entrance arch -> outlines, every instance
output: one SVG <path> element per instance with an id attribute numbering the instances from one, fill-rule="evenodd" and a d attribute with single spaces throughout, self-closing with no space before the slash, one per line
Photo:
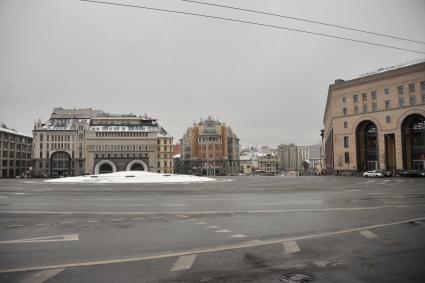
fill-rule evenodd
<path id="1" fill-rule="evenodd" d="M 126 167 L 126 171 L 148 171 L 148 167 L 146 163 L 144 161 L 140 160 L 132 160 L 132 161 L 128 163 Z"/>
<path id="2" fill-rule="evenodd" d="M 378 132 L 376 124 L 369 120 L 365 120 L 358 125 L 356 129 L 356 141 L 357 163 L 357 167 L 359 171 L 363 171 L 374 170 L 379 168 L 379 159 L 378 136 Z"/>
<path id="3" fill-rule="evenodd" d="M 97 175 L 97 174 L 112 173 L 117 171 L 116 166 L 112 161 L 108 160 L 102 160 L 98 162 L 95 167 L 94 173 Z"/>
<path id="4" fill-rule="evenodd" d="M 413 114 L 406 117 L 403 121 L 401 126 L 402 148 L 403 164 L 403 168 L 411 170 L 412 169 L 425 170 L 425 117 L 420 114 Z"/>
<path id="5" fill-rule="evenodd" d="M 66 152 L 60 151 L 61 152 L 56 152 L 51 155 L 50 162 L 50 176 L 52 177 L 69 176 L 71 171 L 71 159 L 70 155 Z"/>

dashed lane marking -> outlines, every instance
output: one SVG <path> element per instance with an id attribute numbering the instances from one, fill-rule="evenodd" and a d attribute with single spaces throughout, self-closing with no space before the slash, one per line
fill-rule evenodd
<path id="1" fill-rule="evenodd" d="M 98 221 L 96 220 L 88 220 L 87 223 L 98 223 Z"/>
<path id="2" fill-rule="evenodd" d="M 186 270 L 190 269 L 193 264 L 195 260 L 197 255 L 195 254 L 190 254 L 192 255 L 188 255 L 180 256 L 177 260 L 174 265 L 174 266 L 169 270 L 173 272 L 176 271 Z"/>
<path id="3" fill-rule="evenodd" d="M 314 264 L 319 267 L 329 267 L 343 265 L 345 263 L 344 260 L 340 259 L 331 259 L 333 260 L 321 261 L 313 261 Z"/>
<path id="4" fill-rule="evenodd" d="M 226 229 L 222 229 L 224 230 L 219 230 L 214 232 L 221 233 L 229 233 L 233 231 Z"/>
<path id="5" fill-rule="evenodd" d="M 181 218 L 186 218 L 190 217 L 186 215 L 182 215 L 178 214 L 180 215 L 176 215 L 176 217 Z"/>
<path id="6" fill-rule="evenodd" d="M 136 217 L 138 218 L 133 218 L 133 220 L 137 221 L 145 219 L 142 217 Z"/>
<path id="7" fill-rule="evenodd" d="M 109 221 L 114 222 L 120 222 L 124 220 L 122 219 L 112 219 Z"/>
<path id="8" fill-rule="evenodd" d="M 285 241 L 287 242 L 283 242 L 283 246 L 285 250 L 285 252 L 289 254 L 289 253 L 293 253 L 301 251 L 296 241 Z"/>
<path id="9" fill-rule="evenodd" d="M 40 224 L 36 224 L 36 226 L 47 226 L 51 224 L 48 223 L 38 223 Z"/>
<path id="10" fill-rule="evenodd" d="M 198 225 L 202 225 L 207 224 L 207 222 L 199 221 L 201 222 L 196 222 L 192 224 Z"/>
<path id="11" fill-rule="evenodd" d="M 75 224 L 75 221 L 67 221 L 65 222 L 59 223 L 64 225 L 69 224 Z"/>
<path id="12" fill-rule="evenodd" d="M 52 278 L 63 271 L 64 269 L 65 268 L 61 268 L 59 269 L 55 269 L 45 270 L 35 273 L 19 282 L 21 283 L 42 283 Z"/>
<path id="13" fill-rule="evenodd" d="M 372 232 L 368 230 L 364 230 L 359 232 L 359 233 L 363 236 L 369 239 L 376 238 L 379 236 L 377 235 Z"/>
<path id="14" fill-rule="evenodd" d="M 231 238 L 241 238 L 248 237 L 246 235 L 242 234 L 236 234 L 228 237 Z"/>
<path id="15" fill-rule="evenodd" d="M 7 244 L 28 243 L 41 243 L 48 242 L 69 241 L 78 241 L 79 239 L 78 234 L 68 234 L 64 235 L 52 236 L 45 237 L 31 238 L 14 240 L 2 241 L 0 241 L 0 244 Z"/>
<path id="16" fill-rule="evenodd" d="M 40 266 L 34 266 L 17 268 L 5 269 L 0 270 L 0 274 L 5 273 L 42 270 L 64 268 L 102 265 L 150 260 L 197 254 L 222 251 L 239 249 L 274 244 L 290 241 L 295 241 L 328 237 L 371 229 L 391 226 L 403 224 L 416 221 L 421 221 L 425 220 L 425 216 L 421 218 L 417 218 L 393 222 L 373 225 L 323 233 L 292 237 L 293 238 L 286 238 L 267 240 L 262 241 L 257 239 L 249 241 L 224 245 L 200 248 L 177 252 L 163 253 L 159 255 L 154 255 L 142 257 L 125 258 L 109 260 L 104 260 L 84 262 L 78 262 L 63 264 Z"/>
<path id="17" fill-rule="evenodd" d="M 14 225 L 9 225 L 6 227 L 10 228 L 14 228 L 23 227 L 23 225 L 21 224 L 12 224 Z"/>
<path id="18" fill-rule="evenodd" d="M 210 226 L 206 226 L 203 228 L 210 229 L 215 229 L 220 227 L 218 226 L 212 225 Z"/>

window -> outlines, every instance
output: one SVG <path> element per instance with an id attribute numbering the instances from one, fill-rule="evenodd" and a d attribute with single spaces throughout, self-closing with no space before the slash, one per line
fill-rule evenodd
<path id="1" fill-rule="evenodd" d="M 342 99 L 343 103 L 346 103 L 346 97 L 343 97 Z"/>
<path id="2" fill-rule="evenodd" d="M 425 103 L 425 94 L 422 94 L 422 103 Z"/>
<path id="3" fill-rule="evenodd" d="M 353 100 L 355 103 L 358 102 L 358 95 L 354 95 L 353 98 Z"/>
<path id="4" fill-rule="evenodd" d="M 415 83 L 409 83 L 409 91 L 410 93 L 415 92 Z"/>
<path id="5" fill-rule="evenodd" d="M 397 87 L 398 91 L 399 96 L 400 95 L 403 95 L 404 93 L 403 86 L 401 85 Z"/>
<path id="6" fill-rule="evenodd" d="M 399 98 L 399 107 L 404 107 L 405 106 L 404 102 L 404 98 Z"/>
<path id="7" fill-rule="evenodd" d="M 425 81 L 423 81 L 419 84 L 421 84 L 421 90 L 425 90 Z"/>
<path id="8" fill-rule="evenodd" d="M 363 93 L 362 96 L 362 101 L 367 101 L 367 93 Z"/>
<path id="9" fill-rule="evenodd" d="M 415 105 L 416 103 L 416 96 L 411 96 L 410 99 L 410 105 Z"/>
<path id="10" fill-rule="evenodd" d="M 344 128 L 348 128 L 348 121 L 344 121 Z"/>
<path id="11" fill-rule="evenodd" d="M 367 113 L 368 111 L 368 106 L 369 105 L 365 104 L 363 106 L 363 112 Z"/>
<path id="12" fill-rule="evenodd" d="M 347 108 L 344 107 L 343 110 L 343 115 L 347 115 Z"/>
<path id="13" fill-rule="evenodd" d="M 389 123 L 387 124 L 391 123 L 391 116 L 386 116 L 386 123 Z"/>
<path id="14" fill-rule="evenodd" d="M 345 152 L 344 155 L 345 163 L 349 163 L 350 162 L 349 157 L 349 152 Z"/>
<path id="15" fill-rule="evenodd" d="M 372 100 L 376 100 L 377 98 L 377 92 L 375 91 L 373 91 L 371 92 L 372 96 Z"/>
<path id="16" fill-rule="evenodd" d="M 349 143 L 348 136 L 344 136 L 344 148 L 348 148 L 349 147 Z"/>
<path id="17" fill-rule="evenodd" d="M 391 109 L 391 101 L 390 100 L 386 100 L 385 103 L 385 109 L 388 109 L 386 110 Z"/>
<path id="18" fill-rule="evenodd" d="M 385 95 L 389 95 L 389 90 L 390 89 L 386 88 L 385 87 L 384 92 Z"/>
<path id="19" fill-rule="evenodd" d="M 354 113 L 358 113 L 359 111 L 358 105 L 355 105 L 354 108 Z"/>
<path id="20" fill-rule="evenodd" d="M 377 103 L 373 103 L 372 106 L 372 111 L 375 112 L 378 110 L 378 106 Z"/>

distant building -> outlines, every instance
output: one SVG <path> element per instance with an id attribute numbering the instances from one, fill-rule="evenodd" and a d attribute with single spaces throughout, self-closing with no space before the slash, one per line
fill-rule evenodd
<path id="1" fill-rule="evenodd" d="M 156 120 L 146 116 L 138 116 L 131 114 L 118 115 L 106 113 L 100 110 L 88 109 L 64 109 L 60 107 L 54 109 L 48 121 L 43 124 L 40 120 L 34 124 L 33 139 L 34 145 L 33 149 L 34 175 L 43 177 L 74 176 L 88 174 L 97 174 L 128 170 L 140 170 L 153 172 L 172 173 L 173 169 L 172 158 L 172 139 Z"/>
<path id="2" fill-rule="evenodd" d="M 249 147 L 249 148 L 242 151 L 241 152 L 240 159 L 241 173 L 245 174 L 246 175 L 250 175 L 254 173 L 258 168 L 258 163 L 257 158 L 258 152 L 257 150 L 256 152 L 254 147 Z"/>
<path id="3" fill-rule="evenodd" d="M 4 178 L 25 177 L 29 176 L 31 165 L 32 137 L 29 135 L 17 132 L 16 130 L 7 128 L 6 124 L 0 123 L 0 178 Z"/>
<path id="4" fill-rule="evenodd" d="M 385 169 L 394 171 L 404 169 L 425 169 L 425 62 L 421 62 L 379 70 L 351 80 L 336 80 L 329 88 L 324 116 L 324 134 L 326 165 L 326 170 L 328 174 L 360 172 L 368 170 Z"/>
<path id="5" fill-rule="evenodd" d="M 285 172 L 294 171 L 305 171 L 307 166 L 306 162 L 310 163 L 309 162 L 310 157 L 309 150 L 308 146 L 298 146 L 292 143 L 290 144 L 282 144 L 278 146 L 277 151 L 277 155 L 278 169 Z"/>
<path id="6" fill-rule="evenodd" d="M 263 173 L 270 174 L 276 174 L 278 171 L 278 163 L 277 156 L 273 153 L 262 153 L 264 154 L 259 154 L 257 159 L 258 161 L 258 170 Z"/>
<path id="7" fill-rule="evenodd" d="M 239 139 L 231 128 L 220 122 L 210 117 L 204 121 L 201 121 L 188 128 L 180 141 L 181 147 L 181 170 L 183 174 L 213 175 L 236 174 L 240 172 L 239 147 Z"/>

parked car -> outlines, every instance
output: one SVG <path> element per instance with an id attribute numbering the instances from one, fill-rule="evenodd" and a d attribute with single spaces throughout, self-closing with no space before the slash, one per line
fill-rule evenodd
<path id="1" fill-rule="evenodd" d="M 384 177 L 384 174 L 382 170 L 375 170 L 371 171 L 367 171 L 363 173 L 363 176 L 366 177 Z"/>
<path id="2" fill-rule="evenodd" d="M 423 170 L 403 170 L 400 172 L 400 176 L 407 177 L 425 177 L 425 171 Z"/>
<path id="3" fill-rule="evenodd" d="M 379 169 L 374 171 L 383 173 L 383 176 L 386 177 L 392 177 L 392 171 L 388 170 L 383 170 Z"/>

